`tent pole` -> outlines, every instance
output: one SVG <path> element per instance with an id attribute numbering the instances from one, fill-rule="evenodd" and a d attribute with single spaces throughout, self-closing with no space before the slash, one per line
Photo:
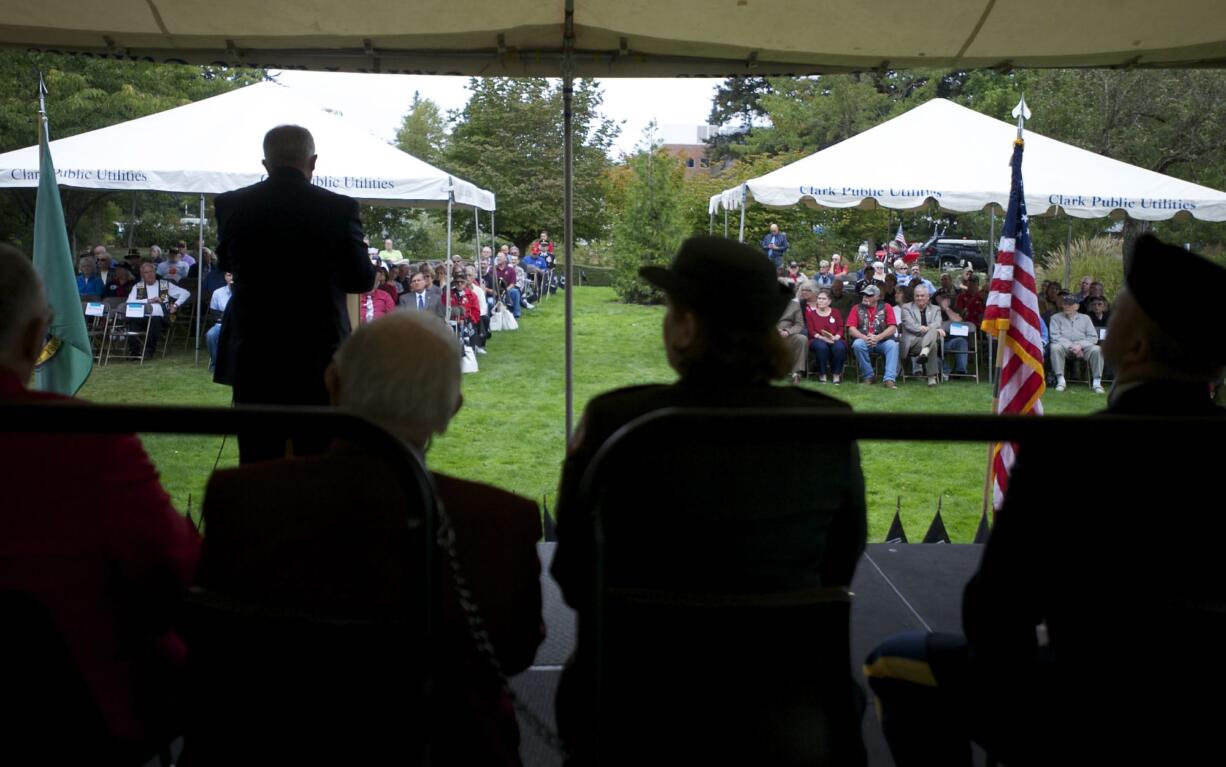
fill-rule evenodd
<path id="1" fill-rule="evenodd" d="M 195 305 L 195 365 L 198 366 L 200 361 L 200 344 L 201 328 L 203 317 L 203 278 L 206 265 L 203 253 L 204 245 L 205 195 L 201 193 L 199 201 L 199 226 L 197 260 L 197 272 L 198 280 Z M 133 199 L 133 209 L 135 212 L 135 193 Z"/>
<path id="2" fill-rule="evenodd" d="M 1071 244 L 1072 224 L 1070 219 L 1067 230 L 1065 248 L 1064 288 L 1067 290 L 1071 284 Z"/>
<path id="3" fill-rule="evenodd" d="M 491 226 L 490 230 L 491 240 L 491 249 L 492 253 L 497 251 L 496 239 L 495 218 L 495 211 L 491 209 L 490 214 Z M 478 253 L 477 267 L 480 268 L 479 255 L 481 254 Z"/>
<path id="4" fill-rule="evenodd" d="M 988 275 L 989 282 L 994 271 L 995 259 L 995 250 L 997 246 L 995 233 L 996 229 L 996 218 L 994 206 L 990 211 L 990 221 Z"/>
<path id="5" fill-rule="evenodd" d="M 138 193 L 134 191 L 132 197 L 131 215 L 130 216 L 128 231 L 128 241 L 127 246 L 130 251 L 134 244 L 135 222 L 137 206 L 137 197 Z"/>
<path id="6" fill-rule="evenodd" d="M 714 230 L 714 226 L 715 216 L 714 212 L 709 212 L 709 230 L 708 234 L 713 236 Z"/>
<path id="7" fill-rule="evenodd" d="M 743 183 L 741 189 L 740 212 L 739 241 L 743 243 L 745 234 L 745 219 L 746 197 L 746 187 Z"/>
<path id="8" fill-rule="evenodd" d="M 451 293 L 450 292 L 452 243 L 452 212 L 454 196 L 454 188 L 450 189 L 447 204 L 447 242 L 445 272 L 442 288 L 445 294 L 445 319 L 449 325 L 451 317 L 450 304 Z"/>
<path id="9" fill-rule="evenodd" d="M 474 215 L 475 247 L 475 262 L 479 263 L 479 258 L 481 250 L 480 224 L 479 219 L 479 209 L 474 205 L 473 211 Z"/>
<path id="10" fill-rule="evenodd" d="M 564 200 L 563 201 L 564 257 L 565 371 L 565 435 L 568 446 L 573 432 L 574 388 L 573 372 L 574 354 L 573 321 L 573 296 L 575 288 L 573 277 L 573 244 L 574 240 L 573 223 L 573 101 L 574 79 L 574 0 L 566 0 L 562 63 Z"/>
<path id="11" fill-rule="evenodd" d="M 729 230 L 728 211 L 726 207 L 724 207 L 724 220 L 723 233 L 726 239 L 729 235 Z"/>

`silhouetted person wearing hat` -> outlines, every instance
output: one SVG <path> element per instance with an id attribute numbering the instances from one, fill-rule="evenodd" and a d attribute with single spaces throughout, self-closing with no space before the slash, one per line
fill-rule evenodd
<path id="1" fill-rule="evenodd" d="M 629 387 L 600 394 L 589 403 L 571 441 L 563 469 L 558 500 L 558 543 L 551 570 L 566 600 L 578 612 L 579 636 L 575 654 L 563 675 L 558 696 L 559 728 L 580 764 L 592 756 L 583 752 L 590 734 L 589 708 L 593 633 L 593 597 L 595 586 L 595 545 L 591 509 L 580 504 L 579 484 L 599 448 L 621 427 L 643 414 L 670 407 L 753 408 L 820 408 L 847 413 L 847 404 L 805 388 L 771 386 L 772 381 L 789 375 L 790 355 L 775 327 L 791 297 L 791 289 L 778 280 L 772 263 L 751 247 L 723 238 L 702 236 L 685 241 L 669 268 L 643 266 L 639 275 L 665 292 L 668 307 L 663 319 L 663 340 L 668 363 L 681 376 L 675 383 Z M 798 548 L 792 560 L 797 572 L 820 572 L 820 583 L 826 586 L 848 585 L 865 543 L 865 497 L 857 450 L 844 444 L 830 448 L 827 476 L 814 472 L 812 493 L 824 498 L 829 532 L 820 562 L 812 560 L 806 535 L 790 536 Z M 753 476 L 721 477 L 718 481 L 759 483 L 769 478 Z M 711 476 L 677 476 L 677 483 L 709 483 Z M 727 285 L 736 285 L 739 299 L 733 307 L 727 300 Z"/>
<path id="2" fill-rule="evenodd" d="M 1226 593 L 1218 560 L 1226 526 L 1216 475 L 1220 468 L 1220 444 L 1197 444 L 1173 429 L 1158 440 L 1143 432 L 1135 441 L 1087 451 L 1076 440 L 1068 445 L 1023 445 L 979 568 L 965 589 L 963 604 L 964 635 L 908 634 L 890 638 L 869 657 L 865 670 L 883 708 L 883 726 L 897 765 L 970 765 L 969 739 L 981 743 L 1005 764 L 1192 764 L 1219 750 L 1221 706 L 1215 702 L 1226 672 L 1214 654 L 1226 636 Z M 1148 235 L 1139 238 L 1103 344 L 1103 355 L 1117 373 L 1106 415 L 1223 417 L 1226 413 L 1209 400 L 1209 386 L 1226 368 L 1226 341 L 1199 330 L 1217 323 L 1216 307 L 1170 299 L 1164 274 L 1193 275 L 1195 284 L 1223 284 L 1226 269 Z M 1069 475 L 1095 486 L 1091 507 L 1078 502 L 1086 493 L 1063 494 Z"/>
<path id="3" fill-rule="evenodd" d="M 327 405 L 329 400 L 322 375 L 339 343 L 351 332 L 345 294 L 368 292 L 374 284 L 374 272 L 368 256 L 355 200 L 310 184 L 317 157 L 312 135 L 301 126 L 285 125 L 271 129 L 263 139 L 264 163 L 269 175 L 265 181 L 218 196 L 215 203 L 219 228 L 218 267 L 233 274 L 232 298 L 223 323 L 215 380 L 232 385 L 236 404 Z M 275 435 L 239 434 L 240 460 L 244 463 L 285 456 L 285 440 Z M 285 259 L 289 254 L 298 266 L 292 303 L 285 302 Z M 293 445 L 294 453 L 316 453 L 326 448 L 327 440 Z"/>

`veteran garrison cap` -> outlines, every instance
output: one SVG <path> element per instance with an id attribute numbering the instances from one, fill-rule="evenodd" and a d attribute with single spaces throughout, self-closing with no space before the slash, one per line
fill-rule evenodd
<path id="1" fill-rule="evenodd" d="M 684 241 L 669 267 L 651 266 L 640 267 L 639 273 L 643 278 L 698 315 L 706 322 L 731 324 L 751 330 L 771 328 L 776 324 L 793 295 L 791 288 L 779 282 L 773 263 L 758 250 L 735 240 L 714 236 L 695 236 Z"/>

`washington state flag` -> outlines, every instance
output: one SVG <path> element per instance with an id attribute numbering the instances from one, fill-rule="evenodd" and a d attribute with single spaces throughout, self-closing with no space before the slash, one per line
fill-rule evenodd
<path id="1" fill-rule="evenodd" d="M 36 202 L 33 248 L 33 264 L 43 283 L 53 315 L 45 345 L 35 372 L 36 389 L 72 396 L 81 388 L 92 370 L 92 351 L 76 284 L 75 271 L 47 135 L 44 127 L 40 131 L 40 174 Z"/>

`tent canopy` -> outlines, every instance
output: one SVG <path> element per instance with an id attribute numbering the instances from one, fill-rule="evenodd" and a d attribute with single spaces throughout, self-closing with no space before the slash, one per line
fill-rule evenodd
<path id="1" fill-rule="evenodd" d="M 981 0 L 826 0 L 816 3 L 793 0 L 619 0 L 568 0 L 564 2 L 463 0 L 436 2 L 249 0 L 45 0 L 5 4 L 0 13 L 0 46 L 203 64 L 420 74 L 558 76 L 569 9 L 577 76 L 615 76 L 799 74 L 906 67 L 1226 66 L 1226 5 L 1218 0 L 1182 0 L 1176 4 L 1127 0 L 1032 0 L 1006 3 Z"/>
<path id="2" fill-rule="evenodd" d="M 935 99 L 844 141 L 770 173 L 745 182 L 746 199 L 770 207 L 788 207 L 801 204 L 816 208 L 845 208 L 910 210 L 924 207 L 931 198 L 945 211 L 968 212 L 1007 207 L 1011 180 L 1009 162 L 1017 127 L 943 99 Z M 1027 131 L 1025 135 L 1024 183 L 1027 208 L 1033 216 L 1060 211 L 1077 219 L 1124 215 L 1141 220 L 1166 220 L 1178 215 L 1209 221 L 1226 221 L 1226 193 L 1134 166 Z M 709 211 L 717 204 L 734 209 L 741 205 L 741 185 L 711 198 Z"/>
<path id="3" fill-rule="evenodd" d="M 131 190 L 216 194 L 255 183 L 266 177 L 261 163 L 263 135 L 272 127 L 293 122 L 309 129 L 315 138 L 318 160 L 312 183 L 365 202 L 390 206 L 445 207 L 452 189 L 456 205 L 494 210 L 495 195 L 403 152 L 297 96 L 276 83 L 264 82 L 155 114 L 51 142 L 60 186 L 88 189 Z M 37 187 L 39 160 L 37 145 L 0 155 L 0 188 Z"/>

